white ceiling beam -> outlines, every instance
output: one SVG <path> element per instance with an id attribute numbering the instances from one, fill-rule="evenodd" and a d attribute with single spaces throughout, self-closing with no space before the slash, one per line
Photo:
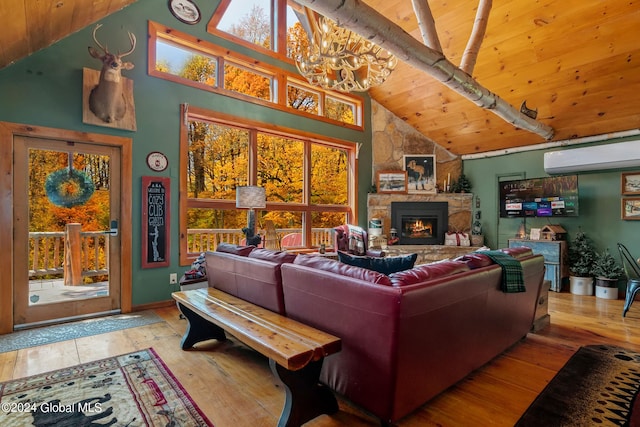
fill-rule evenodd
<path id="1" fill-rule="evenodd" d="M 342 26 L 358 34 L 389 51 L 402 61 L 429 74 L 445 85 L 477 105 L 492 112 L 514 126 L 542 136 L 545 140 L 551 140 L 555 134 L 553 128 L 524 114 L 481 85 L 468 74 L 446 59 L 442 53 L 428 47 L 403 30 L 402 28 L 359 0 L 295 0 L 300 4 L 304 5 L 327 17 L 336 21 Z"/>

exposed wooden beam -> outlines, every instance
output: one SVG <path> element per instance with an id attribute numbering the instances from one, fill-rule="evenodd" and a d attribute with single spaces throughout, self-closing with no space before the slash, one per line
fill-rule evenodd
<path id="1" fill-rule="evenodd" d="M 492 5 L 492 0 L 479 0 L 479 3 L 472 31 L 460 63 L 460 68 L 469 75 L 473 75 L 473 69 L 475 65 L 480 47 L 485 34 L 489 16 Z"/>
<path id="2" fill-rule="evenodd" d="M 438 52 L 442 52 L 442 48 L 439 39 L 435 25 L 435 21 L 428 3 L 428 0 L 412 0 L 413 7 L 421 33 L 425 45 Z"/>
<path id="3" fill-rule="evenodd" d="M 442 83 L 477 105 L 490 111 L 516 127 L 535 133 L 548 140 L 553 139 L 554 129 L 525 115 L 492 92 L 482 86 L 470 76 L 445 58 L 443 54 L 426 46 L 392 22 L 367 5 L 358 0 L 297 0 L 297 2 L 306 6 L 327 17 L 336 21 L 341 25 L 386 49 L 402 61 L 433 76 Z"/>

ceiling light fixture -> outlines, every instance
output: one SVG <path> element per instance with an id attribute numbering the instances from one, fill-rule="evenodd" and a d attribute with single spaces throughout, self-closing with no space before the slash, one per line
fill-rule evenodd
<path id="1" fill-rule="evenodd" d="M 357 34 L 339 26 L 336 22 L 322 16 L 314 20 L 313 13 L 307 13 L 312 27 L 308 48 L 298 45 L 299 50 L 296 55 L 296 65 L 300 73 L 312 84 L 331 90 L 335 90 L 343 92 L 366 91 L 370 88 L 381 84 L 386 80 L 397 64 L 396 57 L 384 49 L 365 39 Z"/>

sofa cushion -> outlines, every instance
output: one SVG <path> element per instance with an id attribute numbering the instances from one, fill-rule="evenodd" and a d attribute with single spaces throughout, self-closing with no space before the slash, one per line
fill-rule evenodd
<path id="1" fill-rule="evenodd" d="M 488 256 L 483 254 L 480 252 L 474 252 L 476 253 L 471 253 L 463 255 L 454 259 L 454 261 L 458 261 L 463 262 L 468 265 L 470 269 L 474 269 L 488 266 L 494 263 Z"/>
<path id="2" fill-rule="evenodd" d="M 388 286 L 391 286 L 391 281 L 388 276 L 378 272 L 342 263 L 338 261 L 311 255 L 298 254 L 293 264 L 296 264 L 327 271 L 354 278 L 372 283 Z"/>
<path id="3" fill-rule="evenodd" d="M 501 249 L 501 251 L 506 253 L 512 257 L 518 259 L 520 259 L 528 257 L 533 255 L 533 252 L 531 248 L 525 247 L 514 247 L 512 248 L 505 248 Z"/>
<path id="4" fill-rule="evenodd" d="M 441 261 L 435 263 L 420 265 L 409 270 L 394 273 L 389 276 L 393 286 L 403 286 L 415 284 L 435 279 L 449 276 L 465 272 L 470 271 L 470 267 L 463 262 L 455 261 Z"/>
<path id="5" fill-rule="evenodd" d="M 382 257 L 356 256 L 343 252 L 339 251 L 338 255 L 340 262 L 350 265 L 364 268 L 388 275 L 397 272 L 409 269 L 413 267 L 417 258 L 417 254 L 413 254 L 391 257 Z"/>
<path id="6" fill-rule="evenodd" d="M 278 251 L 260 248 L 253 249 L 248 255 L 249 258 L 254 258 L 273 262 L 279 264 L 285 263 L 289 263 L 293 262 L 296 257 L 296 254 L 284 251 Z"/>
<path id="7" fill-rule="evenodd" d="M 233 254 L 241 256 L 247 256 L 256 248 L 253 246 L 243 246 L 227 243 L 221 243 L 217 245 L 216 251 L 220 252 Z"/>

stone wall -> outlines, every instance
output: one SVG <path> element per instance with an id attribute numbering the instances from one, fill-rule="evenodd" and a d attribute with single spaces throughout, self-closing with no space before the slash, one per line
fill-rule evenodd
<path id="1" fill-rule="evenodd" d="M 372 157 L 372 175 L 375 182 L 378 171 L 397 170 L 403 170 L 403 155 L 414 154 L 422 154 L 435 155 L 436 163 L 436 183 L 441 182 L 450 174 L 452 180 L 457 180 L 462 171 L 462 159 L 424 136 L 378 103 L 372 100 L 372 146 L 373 150 Z"/>
<path id="2" fill-rule="evenodd" d="M 476 251 L 479 247 L 468 246 L 464 247 L 454 246 L 430 245 L 397 245 L 393 246 L 389 246 L 384 249 L 386 256 L 392 257 L 416 253 L 417 257 L 415 264 L 416 265 L 426 264 L 447 259 L 452 259 Z"/>

